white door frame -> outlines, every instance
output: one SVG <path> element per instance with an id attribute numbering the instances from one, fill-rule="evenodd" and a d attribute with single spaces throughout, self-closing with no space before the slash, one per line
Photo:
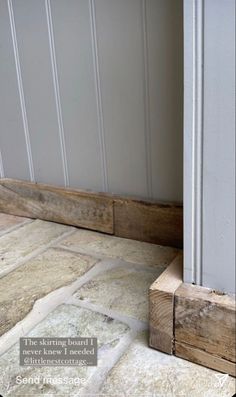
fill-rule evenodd
<path id="1" fill-rule="evenodd" d="M 203 0 L 184 0 L 184 51 L 185 55 L 184 60 L 184 281 L 201 285 L 202 283 L 202 146 L 203 124 L 203 75 L 202 71 L 203 57 Z"/>
<path id="2" fill-rule="evenodd" d="M 184 281 L 227 292 L 235 292 L 235 120 L 235 48 L 236 4 L 235 0 L 184 0 Z"/>

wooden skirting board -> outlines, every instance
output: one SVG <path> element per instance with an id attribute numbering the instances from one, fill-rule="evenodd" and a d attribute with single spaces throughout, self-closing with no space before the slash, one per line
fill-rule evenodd
<path id="1" fill-rule="evenodd" d="M 191 361 L 236 377 L 236 340 L 235 336 L 236 326 L 236 310 L 234 297 L 204 287 L 187 284 L 182 282 L 182 256 L 178 255 L 170 265 L 152 285 L 149 290 L 149 319 L 150 329 L 149 342 L 150 346 L 156 349 Z"/>
<path id="2" fill-rule="evenodd" d="M 182 205 L 174 204 L 162 204 L 151 201 L 144 201 L 133 198 L 126 198 L 103 193 L 97 193 L 33 183 L 25 181 L 9 179 L 0 179 L 0 212 L 27 217 L 34 218 L 66 224 L 89 229 L 110 234 L 121 237 L 181 248 L 183 245 L 183 210 Z"/>

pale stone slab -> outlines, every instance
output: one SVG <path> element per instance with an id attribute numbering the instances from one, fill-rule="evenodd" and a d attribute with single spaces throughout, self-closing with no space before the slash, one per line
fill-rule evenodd
<path id="1" fill-rule="evenodd" d="M 126 267 L 120 267 L 112 269 L 97 276 L 80 288 L 74 295 L 78 300 L 84 300 L 90 303 L 105 307 L 120 313 L 137 319 L 143 321 L 148 321 L 148 291 L 150 286 L 165 269 L 164 265 L 150 268 L 148 267 L 139 269 L 131 265 Z"/>
<path id="2" fill-rule="evenodd" d="M 235 382 L 234 378 L 228 376 L 187 361 L 178 358 L 174 356 L 170 356 L 152 349 L 148 347 L 148 341 L 147 336 L 140 335 L 131 345 L 127 352 L 122 357 L 117 364 L 109 374 L 100 391 L 101 395 L 108 396 L 119 395 L 136 397 L 165 396 L 175 397 L 180 396 L 188 397 L 190 396 L 199 397 L 232 397 L 235 392 Z"/>
<path id="3" fill-rule="evenodd" d="M 99 349 L 98 352 L 98 367 L 21 367 L 19 365 L 19 348 L 18 343 L 14 346 L 0 358 L 0 394 L 7 396 L 24 396 L 29 395 L 72 396 L 77 395 L 84 386 L 88 384 L 89 380 L 97 369 L 106 365 L 107 361 L 107 356 L 112 356 L 114 350 L 121 338 L 130 331 L 128 326 L 118 321 L 98 313 L 76 307 L 72 305 L 61 305 L 51 313 L 28 335 L 32 337 L 74 337 L 78 336 L 91 337 L 97 337 Z M 38 377 L 55 379 L 68 377 L 71 378 L 85 378 L 84 385 L 67 385 L 63 384 L 53 385 L 33 384 L 29 385 L 17 385 L 16 380 L 17 376 L 34 379 Z"/>
<path id="4" fill-rule="evenodd" d="M 94 254 L 116 258 L 120 258 L 126 261 L 141 264 L 154 266 L 157 265 L 168 265 L 180 251 L 174 248 L 161 246 L 149 243 L 136 241 L 136 240 L 125 239 L 85 230 L 77 230 L 74 234 L 63 240 L 60 244 L 68 248 L 75 250 L 87 250 Z"/>
<path id="5" fill-rule="evenodd" d="M 4 213 L 0 213 L 0 232 L 1 234 L 11 228 L 15 226 L 19 225 L 27 220 L 27 218 L 10 215 Z"/>
<path id="6" fill-rule="evenodd" d="M 36 300 L 41 298 L 56 289 L 73 282 L 91 268 L 98 260 L 88 256 L 69 252 L 62 249 L 54 249 L 52 248 L 21 266 L 1 279 L 0 280 L 0 287 L 1 291 L 0 298 L 0 335 L 12 328 L 16 323 L 23 319 L 32 308 Z"/>
<path id="7" fill-rule="evenodd" d="M 58 237 L 71 229 L 67 226 L 66 226 L 50 222 L 40 221 L 42 220 L 37 220 L 33 222 L 23 226 L 20 228 L 0 237 L 0 274 L 10 269 L 12 264 L 19 261 L 24 259 L 27 255 L 31 254 L 34 250 L 38 249 L 49 243 L 54 239 Z"/>

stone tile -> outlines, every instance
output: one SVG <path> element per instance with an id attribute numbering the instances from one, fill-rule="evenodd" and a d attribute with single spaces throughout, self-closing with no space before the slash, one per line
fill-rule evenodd
<path id="1" fill-rule="evenodd" d="M 61 305 L 55 310 L 43 321 L 28 334 L 32 337 L 74 337 L 78 336 L 93 337 L 97 337 L 99 349 L 98 354 L 98 367 L 19 367 L 19 349 L 18 344 L 12 347 L 10 350 L 0 357 L 0 394 L 7 396 L 17 396 L 36 395 L 65 396 L 66 394 L 73 396 L 80 392 L 83 386 L 67 385 L 19 385 L 16 384 L 16 377 L 35 378 L 37 377 L 46 378 L 50 377 L 54 379 L 69 377 L 70 378 L 85 378 L 84 385 L 88 384 L 89 380 L 97 368 L 105 366 L 107 354 L 112 356 L 113 352 L 119 341 L 129 330 L 128 326 L 120 322 L 98 313 L 76 307 L 72 305 Z"/>
<path id="2" fill-rule="evenodd" d="M 134 267 L 131 265 L 126 267 L 119 267 L 105 272 L 97 276 L 81 287 L 74 295 L 78 300 L 84 300 L 97 305 L 105 307 L 131 317 L 144 321 L 148 321 L 148 289 L 165 268 L 164 266 L 158 266 L 154 268 L 147 267 L 146 269 Z"/>
<path id="3" fill-rule="evenodd" d="M 154 244 L 116 237 L 85 230 L 77 230 L 74 234 L 63 240 L 60 244 L 74 250 L 89 250 L 89 252 L 100 255 L 116 258 L 120 258 L 126 261 L 140 264 L 151 265 L 167 265 L 172 261 L 179 251 L 175 248 L 159 246 Z"/>
<path id="4" fill-rule="evenodd" d="M 116 393 L 116 395 L 123 396 L 142 397 L 149 396 L 187 397 L 191 396 L 196 397 L 232 397 L 235 391 L 235 382 L 233 378 L 228 377 L 224 385 L 221 387 L 217 378 L 218 372 L 203 367 L 181 359 L 174 356 L 167 355 L 148 347 L 147 342 L 147 335 L 141 334 L 131 345 L 128 350 L 109 374 L 100 391 L 101 395 L 109 397 Z"/>
<path id="5" fill-rule="evenodd" d="M 4 233 L 4 232 L 13 227 L 19 225 L 27 220 L 27 218 L 21 217 L 16 216 L 3 213 L 0 213 L 0 234 Z"/>
<path id="6" fill-rule="evenodd" d="M 38 249 L 71 229 L 67 226 L 61 225 L 56 223 L 41 221 L 42 220 L 37 220 L 24 226 L 5 235 L 0 238 L 0 274 L 5 271 L 11 268 L 11 265 L 15 262 L 24 259 L 27 255 L 31 254 L 34 250 Z"/>
<path id="7" fill-rule="evenodd" d="M 51 248 L 42 254 L 20 266 L 19 268 L 0 279 L 0 336 L 14 326 L 18 322 L 23 319 L 32 308 L 36 300 L 41 298 L 52 291 L 73 282 L 75 280 L 82 275 L 98 261 L 86 255 L 78 254 L 69 252 L 62 249 L 55 249 Z"/>

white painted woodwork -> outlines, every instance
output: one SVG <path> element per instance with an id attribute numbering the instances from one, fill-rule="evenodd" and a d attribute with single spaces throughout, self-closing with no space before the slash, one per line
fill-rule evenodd
<path id="1" fill-rule="evenodd" d="M 184 234 L 184 281 L 194 283 L 226 292 L 235 292 L 235 0 L 184 0 L 184 85 L 185 89 L 184 108 Z"/>

